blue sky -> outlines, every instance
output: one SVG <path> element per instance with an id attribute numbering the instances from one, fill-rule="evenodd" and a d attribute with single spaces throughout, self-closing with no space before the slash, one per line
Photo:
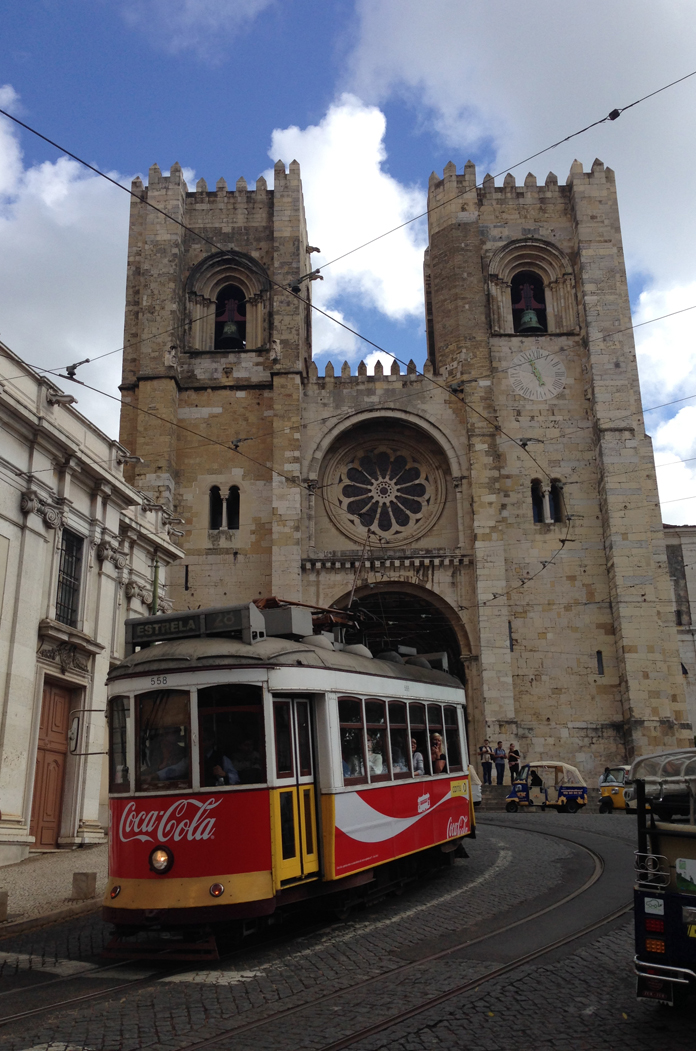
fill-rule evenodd
<path id="1" fill-rule="evenodd" d="M 126 183 L 156 160 L 164 171 L 176 160 L 212 185 L 222 174 L 231 186 L 241 174 L 251 183 L 278 157 L 301 160 L 311 241 L 324 249 L 320 263 L 423 208 L 428 175 L 452 158 L 460 169 L 469 157 L 477 163 L 478 177 L 506 166 L 696 66 L 696 9 L 684 0 L 537 0 L 533 18 L 521 21 L 517 2 L 370 0 L 25 0 L 1 5 L 0 104 Z M 36 365 L 60 365 L 118 347 L 121 339 L 128 207 L 126 196 L 81 172 L 40 141 L 0 123 L 0 338 Z M 630 287 L 636 319 L 643 320 L 696 303 L 693 257 L 696 77 L 530 165 L 540 180 L 552 168 L 562 181 L 576 155 L 588 169 L 596 155 L 616 169 Z M 403 358 L 422 364 L 425 349 L 420 270 L 424 238 L 422 223 L 332 268 L 314 288 L 316 301 Z M 696 312 L 640 329 L 638 348 L 645 405 L 654 405 L 696 390 Z M 648 415 L 659 464 L 696 454 L 696 401 Z M 696 492 L 696 473 L 686 465 L 660 470 L 661 491 L 669 521 L 696 520 L 696 503 L 675 499 Z M 315 327 L 317 358 L 356 363 L 368 352 L 326 322 Z M 92 383 L 115 391 L 119 376 L 118 354 L 84 371 Z M 113 433 L 118 411 L 85 394 L 79 406 Z M 522 182 L 528 168 L 514 170 Z"/>

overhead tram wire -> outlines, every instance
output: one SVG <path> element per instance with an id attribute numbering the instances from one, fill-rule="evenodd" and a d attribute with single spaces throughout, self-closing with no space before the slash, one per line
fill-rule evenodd
<path id="1" fill-rule="evenodd" d="M 515 169 L 602 124 L 616 120 L 626 111 L 664 91 L 696 75 L 695 70 L 663 86 L 623 107 L 613 109 L 604 117 L 569 135 L 496 173 L 493 178 L 498 178 Z M 428 214 L 475 190 L 483 187 L 483 182 L 470 187 L 425 211 L 384 232 L 356 247 L 336 257 L 315 270 L 303 275 L 303 279 L 332 265 L 427 216 Z"/>
<path id="2" fill-rule="evenodd" d="M 212 240 L 169 214 L 88 162 L 65 148 L 7 111 L 0 107 L 0 113 L 13 122 L 67 155 L 88 169 L 131 196 L 141 201 L 167 219 L 219 251 L 224 250 Z M 678 78 L 623 107 L 613 109 L 608 115 L 515 163 L 512 167 L 518 167 L 599 125 L 617 119 L 623 112 L 696 75 L 695 71 Z M 404 361 L 310 302 L 310 307 L 320 313 L 376 349 L 391 356 L 394 360 L 407 365 Z M 326 266 L 347 256 L 403 227 L 427 214 L 426 212 L 356 248 L 331 261 Z M 501 433 L 506 434 L 499 427 L 443 384 L 439 384 L 430 377 L 426 377 L 436 385 L 446 390 Z M 308 302 L 278 281 L 269 278 L 270 282 L 281 290 L 294 296 L 304 303 Z M 302 276 L 300 282 L 320 271 L 316 270 Z M 548 472 L 528 453 L 540 469 L 549 477 Z M 519 445 L 512 436 L 506 435 L 509 439 Z M 473 188 L 467 188 L 459 197 Z M 447 203 L 451 203 L 452 197 Z"/>

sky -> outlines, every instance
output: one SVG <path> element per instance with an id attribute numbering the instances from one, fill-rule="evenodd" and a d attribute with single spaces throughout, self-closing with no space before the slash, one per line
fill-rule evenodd
<path id="1" fill-rule="evenodd" d="M 0 106 L 124 184 L 157 162 L 165 173 L 178 160 L 191 187 L 197 178 L 254 181 L 279 158 L 301 164 L 310 242 L 323 250 L 311 258 L 317 266 L 424 210 L 428 177 L 452 159 L 459 170 L 471 158 L 478 176 L 512 170 L 520 184 L 531 167 L 541 183 L 551 169 L 563 183 L 576 156 L 588 171 L 596 156 L 615 169 L 634 321 L 647 428 L 653 439 L 665 522 L 696 523 L 696 309 L 649 325 L 655 317 L 696 305 L 696 210 L 692 204 L 696 161 L 696 76 L 524 166 L 516 162 L 696 68 L 696 6 L 689 0 L 539 0 L 527 8 L 509 0 L 428 0 L 167 0 L 0 0 Z M 49 369 L 118 350 L 122 341 L 129 197 L 40 140 L 0 117 L 0 339 L 33 365 Z M 421 260 L 427 234 L 422 220 L 331 266 L 313 287 L 314 302 L 404 360 L 425 361 Z M 112 399 L 81 389 L 78 408 L 109 433 L 117 435 L 120 354 L 114 353 L 79 370 L 83 380 L 111 394 Z M 317 364 L 367 361 L 371 372 L 376 353 L 336 325 L 314 318 L 314 351 Z"/>

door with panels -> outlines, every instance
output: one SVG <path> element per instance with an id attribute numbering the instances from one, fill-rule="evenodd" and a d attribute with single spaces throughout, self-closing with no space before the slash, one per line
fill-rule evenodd
<path id="1" fill-rule="evenodd" d="M 297 880 L 318 878 L 319 873 L 319 859 L 316 810 L 315 767 L 313 731 L 313 701 L 305 697 L 275 697 L 273 704 L 277 787 L 271 793 L 274 858 L 274 876 L 276 888 Z"/>

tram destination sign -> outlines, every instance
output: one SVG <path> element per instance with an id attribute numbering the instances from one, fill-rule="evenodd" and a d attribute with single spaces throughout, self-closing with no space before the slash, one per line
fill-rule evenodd
<path id="1" fill-rule="evenodd" d="M 130 655 L 137 649 L 147 647 L 160 642 L 186 638 L 216 636 L 236 637 L 250 645 L 266 636 L 264 614 L 252 603 L 240 605 L 174 613 L 126 620 L 126 656 Z"/>

